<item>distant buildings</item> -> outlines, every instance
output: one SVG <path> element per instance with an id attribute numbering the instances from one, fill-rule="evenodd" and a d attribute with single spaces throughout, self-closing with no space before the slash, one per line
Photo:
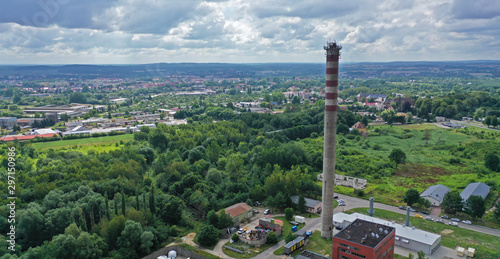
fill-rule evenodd
<path id="1" fill-rule="evenodd" d="M 11 129 L 15 126 L 18 125 L 17 122 L 17 118 L 15 117 L 0 117 L 0 128 L 5 129 Z"/>

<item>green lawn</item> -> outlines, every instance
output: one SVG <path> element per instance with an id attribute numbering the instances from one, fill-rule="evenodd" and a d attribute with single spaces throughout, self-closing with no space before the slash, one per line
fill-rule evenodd
<path id="1" fill-rule="evenodd" d="M 477 258 L 500 258 L 500 238 L 494 236 L 473 231 L 457 227 L 450 226 L 446 224 L 439 223 L 419 218 L 411 217 L 410 220 L 410 224 L 420 229 L 441 235 L 441 245 L 453 249 L 458 245 L 464 247 L 474 247 L 477 251 Z M 388 220 L 393 220 L 398 223 L 404 223 L 405 217 L 406 215 L 379 209 L 374 212 L 374 216 L 380 218 Z M 356 212 L 367 215 L 367 208 L 355 208 L 347 212 L 349 213 Z"/>
<path id="2" fill-rule="evenodd" d="M 133 139 L 133 134 L 122 134 L 124 135 L 107 136 L 103 137 L 87 138 L 80 139 L 64 140 L 45 142 L 32 143 L 33 147 L 39 150 L 43 149 L 52 148 L 71 148 L 77 145 L 82 146 L 95 146 L 99 145 L 108 144 L 107 145 L 116 143 L 122 141 L 128 141 Z"/>

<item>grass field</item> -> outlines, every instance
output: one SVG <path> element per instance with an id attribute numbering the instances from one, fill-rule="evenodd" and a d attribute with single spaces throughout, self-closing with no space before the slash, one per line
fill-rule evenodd
<path id="1" fill-rule="evenodd" d="M 442 235 L 441 236 L 441 245 L 453 249 L 458 245 L 464 247 L 474 247 L 477 251 L 477 258 L 500 258 L 500 238 L 494 236 L 473 231 L 440 223 L 434 222 L 428 220 L 412 217 L 409 223 L 419 229 Z M 404 223 L 405 217 L 406 215 L 379 209 L 374 212 L 374 216 L 380 218 L 392 221 L 393 220 L 398 223 Z M 357 212 L 366 215 L 367 208 L 357 208 L 349 211 L 347 213 Z"/>
<path id="2" fill-rule="evenodd" d="M 57 149 L 64 148 L 71 149 L 78 145 L 80 150 L 90 149 L 94 146 L 105 145 L 111 145 L 118 142 L 123 141 L 128 141 L 133 139 L 133 134 L 122 134 L 124 135 L 107 136 L 103 137 L 89 138 L 66 140 L 33 143 L 33 147 L 37 149 L 37 150 L 41 150 L 49 148 L 53 148 Z M 104 146 L 97 148 L 100 150 L 104 149 L 103 151 L 107 151 L 106 148 L 103 148 Z M 111 150 L 116 148 L 109 146 L 107 149 Z"/>

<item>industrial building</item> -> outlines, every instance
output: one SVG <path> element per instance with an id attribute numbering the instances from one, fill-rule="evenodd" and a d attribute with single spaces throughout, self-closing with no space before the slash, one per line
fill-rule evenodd
<path id="1" fill-rule="evenodd" d="M 421 193 L 420 196 L 421 197 L 430 201 L 432 206 L 440 206 L 444 198 L 444 197 L 450 190 L 449 188 L 443 185 L 439 184 L 440 185 L 435 185 L 431 186 Z"/>
<path id="2" fill-rule="evenodd" d="M 358 218 L 348 225 L 341 231 L 336 234 L 333 238 L 333 246 L 332 259 L 363 258 L 368 259 L 385 258 L 390 259 L 394 257 L 395 228 L 391 226 L 374 222 L 363 220 Z"/>
<path id="3" fill-rule="evenodd" d="M 363 219 L 361 220 L 372 222 L 379 225 L 389 226 L 395 228 L 395 236 L 394 241 L 395 245 L 408 249 L 416 251 L 421 251 L 430 256 L 436 249 L 440 247 L 441 236 L 436 234 L 417 229 L 414 227 L 410 227 L 369 216 L 357 213 L 350 214 L 342 213 L 338 213 L 333 216 L 333 222 L 337 228 L 341 228 L 344 229 L 357 219 Z"/>

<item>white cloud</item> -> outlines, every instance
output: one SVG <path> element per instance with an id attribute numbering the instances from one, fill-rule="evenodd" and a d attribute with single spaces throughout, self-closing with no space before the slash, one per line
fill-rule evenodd
<path id="1" fill-rule="evenodd" d="M 323 62 L 323 45 L 327 39 L 336 40 L 344 46 L 342 52 L 344 61 L 444 60 L 485 59 L 500 59 L 499 49 L 500 43 L 500 4 L 494 1 L 484 0 L 473 1 L 465 0 L 418 0 L 408 1 L 386 0 L 342 0 L 338 1 L 320 0 L 299 1 L 277 0 L 259 0 L 251 1 L 239 0 L 217 1 L 188 0 L 184 1 L 163 0 L 63 1 L 10 0 L 6 2 L 0 13 L 0 60 L 4 63 L 134 63 L 169 62 Z M 52 3 L 49 8 L 39 3 Z M 44 15 L 49 19 L 43 20 Z"/>

